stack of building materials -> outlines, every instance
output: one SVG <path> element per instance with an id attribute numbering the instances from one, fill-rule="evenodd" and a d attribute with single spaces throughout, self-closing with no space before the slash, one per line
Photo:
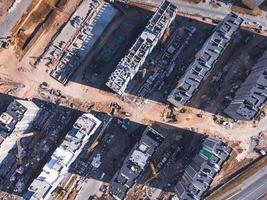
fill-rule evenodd
<path id="1" fill-rule="evenodd" d="M 129 189 L 134 186 L 141 174 L 149 162 L 151 157 L 155 152 L 160 144 L 163 142 L 164 138 L 157 132 L 153 128 L 148 127 L 144 132 L 140 140 L 134 147 L 125 159 L 121 168 L 115 175 L 111 180 L 109 188 L 109 192 L 114 198 L 119 200 L 124 199 Z"/>
<path id="2" fill-rule="evenodd" d="M 14 160 L 15 155 L 10 151 L 16 147 L 17 138 L 23 136 L 23 134 L 28 133 L 32 128 L 34 122 L 38 117 L 41 111 L 41 110 L 37 105 L 32 102 L 23 100 L 14 100 L 7 108 L 6 112 L 2 113 L 0 117 L 0 176 L 5 175 L 7 171 L 10 167 L 16 160 Z"/>
<path id="3" fill-rule="evenodd" d="M 205 43 L 200 51 L 196 54 L 195 59 L 190 65 L 183 76 L 179 81 L 176 87 L 170 94 L 168 97 L 168 101 L 177 107 L 182 106 L 189 102 L 191 98 L 200 86 L 202 80 L 205 80 L 208 76 L 221 56 L 225 51 L 231 40 L 236 32 L 238 31 L 243 20 L 235 14 L 231 13 L 225 17 L 223 21 L 217 26 L 214 32 Z"/>
<path id="4" fill-rule="evenodd" d="M 41 63 L 42 63 L 48 66 L 52 65 L 56 65 L 54 70 L 51 71 L 50 75 L 58 81 L 63 84 L 67 84 L 67 83 L 75 71 L 81 64 L 85 59 L 87 55 L 91 52 L 93 46 L 116 15 L 119 12 L 115 8 L 108 3 L 105 3 L 101 0 L 84 0 L 73 14 L 68 22 L 64 26 L 62 30 L 55 36 L 52 42 L 45 52 L 42 56 Z"/>
<path id="5" fill-rule="evenodd" d="M 117 66 L 115 71 L 110 75 L 109 79 L 106 84 L 108 87 L 120 95 L 124 94 L 125 91 L 129 83 L 134 77 L 144 63 L 147 57 L 152 51 L 156 45 L 163 35 L 165 31 L 169 26 L 174 19 L 176 15 L 176 7 L 167 1 L 164 1 L 156 12 L 149 21 L 147 25 L 144 30 L 130 49 L 127 55 L 121 60 Z"/>
<path id="6" fill-rule="evenodd" d="M 50 161 L 44 166 L 40 175 L 33 181 L 25 195 L 29 199 L 37 199 L 35 200 L 44 199 L 49 199 L 54 191 L 63 179 L 71 165 L 76 159 L 81 152 L 85 145 L 89 141 L 91 137 L 98 129 L 102 122 L 91 114 L 83 114 L 75 123 L 72 128 L 68 133 L 65 138 L 63 142 L 55 151 L 52 156 Z"/>
<path id="7" fill-rule="evenodd" d="M 237 91 L 234 98 L 228 107 L 224 111 L 226 114 L 236 120 L 251 120 L 256 116 L 260 109 L 262 105 L 264 105 L 267 99 L 267 51 L 265 51 L 262 57 L 258 60 L 257 64 L 253 67 L 251 72 L 245 81 Z"/>
<path id="8" fill-rule="evenodd" d="M 213 137 L 209 137 L 204 140 L 202 149 L 193 159 L 189 166 L 186 167 L 184 174 L 182 178 L 175 187 L 175 190 L 180 200 L 197 199 L 203 199 L 203 196 L 208 189 L 213 179 L 220 170 L 223 164 L 228 158 L 231 152 L 231 148 L 224 143 L 217 139 Z"/>

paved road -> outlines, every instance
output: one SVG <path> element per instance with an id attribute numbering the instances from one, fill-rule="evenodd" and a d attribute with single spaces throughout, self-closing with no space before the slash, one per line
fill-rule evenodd
<path id="1" fill-rule="evenodd" d="M 240 184 L 226 193 L 217 200 L 220 200 L 226 199 L 233 200 L 266 200 L 267 198 L 267 166 L 266 166 L 259 171 L 245 180 Z"/>
<path id="2" fill-rule="evenodd" d="M 213 7 L 209 4 L 209 0 L 208 0 L 204 3 L 202 2 L 198 4 L 188 3 L 184 1 L 180 0 L 168 0 L 171 2 L 175 5 L 180 13 L 183 13 L 192 15 L 196 15 L 209 18 L 221 20 L 229 13 L 231 12 L 231 4 L 225 5 L 227 4 L 221 3 L 220 4 L 221 6 L 217 8 Z M 262 26 L 262 30 L 264 30 L 263 34 L 267 34 L 267 12 L 263 10 L 261 15 L 257 16 L 244 15 L 240 14 L 239 15 L 243 17 L 244 21 L 245 20 L 242 26 L 249 27 L 258 28 L 260 24 Z M 128 1 L 136 4 L 140 3 L 141 4 L 154 5 L 158 5 L 163 1 L 161 0 L 128 0 Z"/>

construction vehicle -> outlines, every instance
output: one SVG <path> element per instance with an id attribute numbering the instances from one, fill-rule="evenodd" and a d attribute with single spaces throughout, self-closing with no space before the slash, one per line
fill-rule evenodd
<path id="1" fill-rule="evenodd" d="M 8 49 L 10 45 L 14 40 L 14 38 L 10 36 L 9 36 L 5 38 L 0 38 L 0 49 L 3 48 L 4 49 Z"/>
<path id="2" fill-rule="evenodd" d="M 120 113 L 126 116 L 126 117 L 130 117 L 131 115 L 131 113 L 123 111 Z"/>

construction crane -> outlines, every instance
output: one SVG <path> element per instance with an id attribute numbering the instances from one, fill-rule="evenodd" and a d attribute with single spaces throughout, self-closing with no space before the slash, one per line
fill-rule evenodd
<path id="1" fill-rule="evenodd" d="M 25 24 L 30 17 L 31 15 L 39 6 L 44 0 L 42 0 L 38 1 L 38 2 L 31 10 L 27 15 L 25 19 L 23 20 L 22 24 L 20 24 L 18 28 L 15 30 L 19 31 Z"/>
<path id="2" fill-rule="evenodd" d="M 147 185 L 149 183 L 153 180 L 159 177 L 160 175 L 160 174 L 158 171 L 157 173 L 145 181 L 143 185 Z"/>
<path id="3" fill-rule="evenodd" d="M 30 132 L 25 134 L 19 135 L 15 135 L 12 137 L 16 140 L 22 139 L 23 138 L 32 136 L 36 134 L 36 132 Z"/>
<path id="4" fill-rule="evenodd" d="M 14 42 L 14 37 L 10 36 L 8 36 L 4 38 L 0 38 L 0 50 L 1 48 L 8 49 L 10 45 L 10 44 Z"/>
<path id="5" fill-rule="evenodd" d="M 87 151 L 87 154 L 90 154 L 95 148 L 99 143 L 99 140 L 102 136 L 105 130 L 113 118 L 114 117 L 110 117 L 108 120 L 103 126 L 100 132 L 97 137 L 94 141 L 92 145 L 91 144 Z"/>
<path id="6" fill-rule="evenodd" d="M 146 185 L 153 180 L 159 177 L 160 173 L 161 172 L 157 172 L 156 168 L 153 162 L 152 163 L 151 161 L 150 166 L 152 172 L 152 176 L 148 179 L 145 181 L 143 185 Z"/>
<path id="7" fill-rule="evenodd" d="M 99 143 L 99 141 L 97 140 L 95 140 L 92 145 L 91 144 L 87 151 L 87 154 L 90 154 L 95 148 Z"/>
<path id="8" fill-rule="evenodd" d="M 138 186 L 135 194 L 137 195 L 137 198 L 135 199 L 143 199 L 144 196 L 143 195 L 141 188 L 142 188 L 146 185 L 150 183 L 150 182 L 158 177 L 159 177 L 160 173 L 161 172 L 157 172 L 156 168 L 153 163 L 153 162 L 150 163 L 150 167 L 152 174 L 152 176 L 148 179 L 142 184 L 141 184 Z"/>
<path id="9" fill-rule="evenodd" d="M 33 135 L 35 133 L 27 133 L 29 134 L 17 135 L 16 134 L 9 136 L 11 137 L 7 140 L 12 141 L 16 141 L 21 138 Z M 9 151 L 9 147 L 6 151 L 4 146 L 3 149 L 2 153 L 8 151 Z"/>
<path id="10" fill-rule="evenodd" d="M 158 172 L 157 171 L 155 167 L 153 162 L 151 162 L 150 165 L 151 170 L 153 175 L 154 175 Z"/>

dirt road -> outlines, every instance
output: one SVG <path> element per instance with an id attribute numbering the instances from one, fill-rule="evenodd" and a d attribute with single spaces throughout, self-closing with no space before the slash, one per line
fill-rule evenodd
<path id="1" fill-rule="evenodd" d="M 14 96 L 21 98 L 28 98 L 30 99 L 35 97 L 40 98 L 39 89 L 38 91 L 39 85 L 43 82 L 47 82 L 51 88 L 57 89 L 61 91 L 63 95 L 77 102 L 83 103 L 86 102 L 95 102 L 96 104 L 100 104 L 108 106 L 111 102 L 116 102 L 129 112 L 132 113 L 131 120 L 140 123 L 148 124 L 153 121 L 156 121 L 166 123 L 162 116 L 165 109 L 167 109 L 167 105 L 149 100 L 146 100 L 144 105 L 140 109 L 130 102 L 124 101 L 113 93 L 100 90 L 94 87 L 78 84 L 80 83 L 71 82 L 65 87 L 53 79 L 42 68 L 34 69 L 26 62 L 31 60 L 31 53 L 21 62 L 18 62 L 14 57 L 12 50 L 7 50 L 0 53 L 0 64 L 4 65 L 0 69 L 0 73 L 11 79 L 26 86 L 19 89 Z M 190 129 L 203 134 L 216 135 L 222 138 L 229 140 L 239 141 L 241 146 L 245 151 L 248 147 L 248 141 L 250 137 L 262 131 L 267 129 L 267 117 L 263 118 L 255 128 L 252 123 L 237 125 L 230 129 L 228 129 L 214 122 L 212 117 L 213 113 L 204 112 L 195 108 L 187 108 L 187 113 L 179 113 L 177 117 L 178 121 L 176 123 L 172 123 L 169 125 L 185 129 Z M 196 114 L 201 112 L 204 114 L 202 118 L 197 117 Z M 19 71 L 18 66 L 24 66 L 25 71 Z M 106 108 L 102 110 L 106 113 Z"/>
<path id="2" fill-rule="evenodd" d="M 47 82 L 50 87 L 57 90 L 60 90 L 64 96 L 68 98 L 69 102 L 77 102 L 77 105 L 81 105 L 85 103 L 93 102 L 97 105 L 96 110 L 102 112 L 107 112 L 110 102 L 116 102 L 123 107 L 123 109 L 132 114 L 130 118 L 132 121 L 144 124 L 149 124 L 154 121 L 165 123 L 166 122 L 163 116 L 165 111 L 168 109 L 166 104 L 156 102 L 149 100 L 145 100 L 145 104 L 140 107 L 138 107 L 132 103 L 132 101 L 123 100 L 114 94 L 113 93 L 100 90 L 91 86 L 83 85 L 76 82 L 71 82 L 65 87 L 50 77 L 45 66 L 35 68 L 29 63 L 33 63 L 37 57 L 41 54 L 51 38 L 57 29 L 57 22 L 68 19 L 65 15 L 71 11 L 75 3 L 74 1 L 68 1 L 68 5 L 64 9 L 64 13 L 59 13 L 57 18 L 54 23 L 55 29 L 50 29 L 39 38 L 38 43 L 31 49 L 26 54 L 21 61 L 17 59 L 12 48 L 0 52 L 0 71 L 1 75 L 17 83 L 21 83 L 22 87 L 17 88 L 12 95 L 21 98 L 26 98 L 30 99 L 35 98 L 42 98 L 39 89 L 39 85 L 43 82 Z M 263 118 L 255 128 L 252 123 L 237 125 L 230 129 L 228 129 L 214 122 L 212 117 L 212 113 L 206 112 L 193 108 L 188 107 L 186 113 L 179 113 L 177 117 L 177 122 L 169 124 L 179 128 L 194 130 L 193 131 L 203 134 L 215 135 L 226 140 L 238 142 L 245 153 L 250 147 L 250 137 L 257 134 L 262 131 L 267 129 L 267 117 Z M 200 118 L 195 115 L 201 112 L 204 117 Z M 65 106 L 70 106 L 70 103 L 64 103 Z M 85 108 L 79 106 L 77 108 L 82 110 Z M 0 92 L 5 93 L 7 88 Z"/>

